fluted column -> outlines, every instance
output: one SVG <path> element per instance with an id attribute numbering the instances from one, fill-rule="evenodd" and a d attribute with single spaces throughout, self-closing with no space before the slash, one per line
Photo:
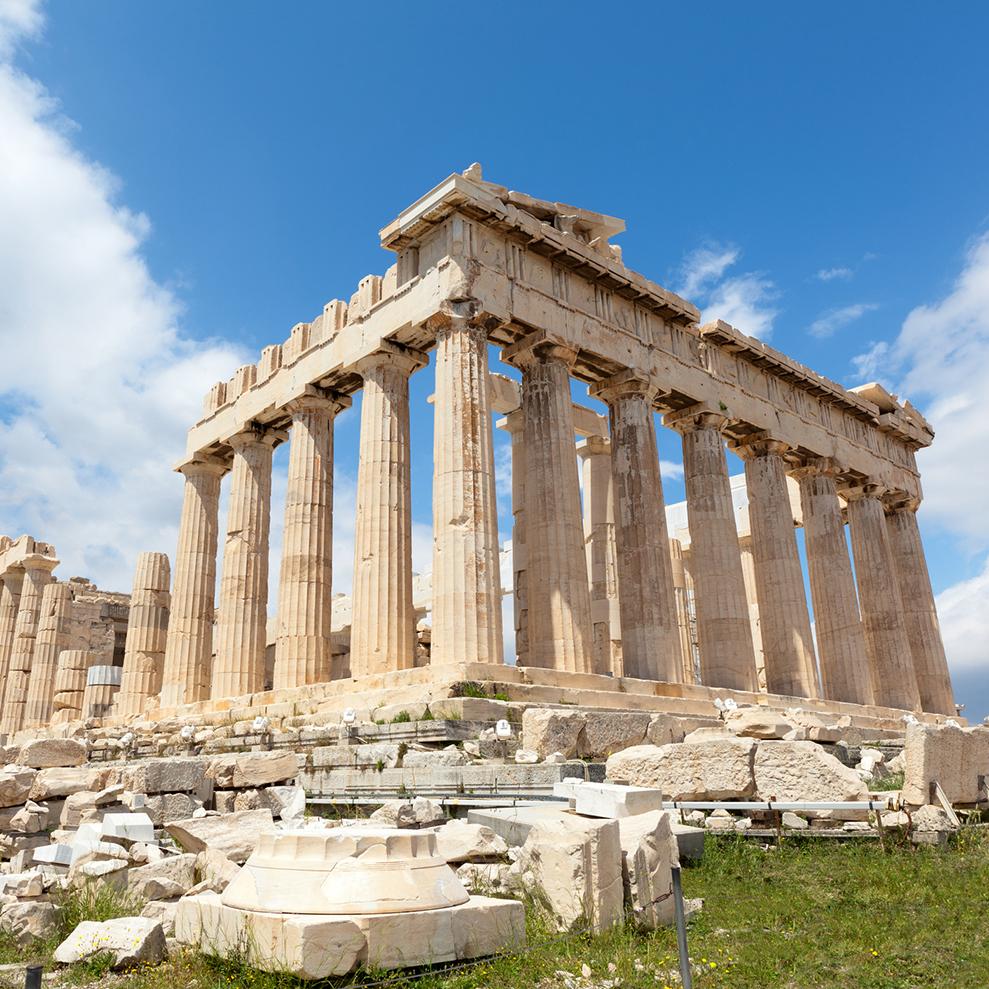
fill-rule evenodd
<path id="1" fill-rule="evenodd" d="M 138 555 L 130 603 L 121 686 L 116 698 L 116 714 L 126 718 L 142 714 L 150 700 L 160 693 L 169 621 L 169 605 L 170 567 L 167 555 L 159 552 L 145 552 Z"/>
<path id="2" fill-rule="evenodd" d="M 528 665 L 577 672 L 591 672 L 592 640 L 589 591 L 582 531 L 581 509 L 569 371 L 576 356 L 572 350 L 540 340 L 533 346 L 525 339 L 504 352 L 504 359 L 522 368 L 522 411 L 524 416 L 526 533 L 529 648 Z"/>
<path id="3" fill-rule="evenodd" d="M 498 427 L 507 431 L 511 437 L 512 497 L 513 526 L 512 531 L 513 595 L 516 663 L 520 666 L 528 666 L 528 618 L 527 557 L 525 515 L 525 460 L 524 417 L 521 409 L 516 409 L 498 422 Z"/>
<path id="4" fill-rule="evenodd" d="M 51 720 L 53 724 L 81 719 L 88 670 L 99 663 L 100 657 L 98 653 L 85 650 L 63 650 L 59 655 L 55 674 Z"/>
<path id="5" fill-rule="evenodd" d="M 353 678 L 414 667 L 416 641 L 412 581 L 409 393 L 409 375 L 425 363 L 421 355 L 396 348 L 373 352 L 355 367 L 363 378 L 359 469 L 358 473 L 350 664 Z"/>
<path id="6" fill-rule="evenodd" d="M 885 493 L 882 487 L 872 484 L 842 488 L 841 492 L 847 503 L 848 521 L 855 567 L 860 609 L 869 661 L 874 704 L 911 710 L 920 710 L 920 697 L 904 615 L 896 565 L 890 544 L 881 497 Z"/>
<path id="7" fill-rule="evenodd" d="M 278 689 L 331 680 L 332 652 L 331 629 L 332 602 L 333 441 L 334 423 L 336 413 L 350 404 L 349 397 L 312 394 L 296 399 L 287 407 L 292 417 L 279 590 L 278 619 L 273 686 Z"/>
<path id="8" fill-rule="evenodd" d="M 750 534 L 740 535 L 738 542 L 754 653 L 757 689 L 762 692 L 766 692 L 766 676 L 760 624 L 754 562 L 752 552 L 752 539 Z"/>
<path id="9" fill-rule="evenodd" d="M 843 519 L 835 482 L 839 469 L 833 460 L 814 458 L 791 473 L 799 480 L 806 553 L 815 624 L 823 696 L 828 699 L 865 704 L 872 704 L 872 688 L 863 626 L 860 615 Z"/>
<path id="10" fill-rule="evenodd" d="M 690 575 L 681 541 L 677 538 L 671 538 L 669 542 L 682 658 L 682 682 L 693 684 L 699 682 L 695 662 L 696 622 L 693 598 L 694 593 L 692 579 Z"/>
<path id="11" fill-rule="evenodd" d="M 15 634 L 16 621 L 24 575 L 22 570 L 13 570 L 4 574 L 0 587 L 0 702 L 2 702 L 6 688 L 9 666 Z"/>
<path id="12" fill-rule="evenodd" d="M 167 708 L 200 701 L 209 696 L 212 657 L 218 533 L 218 509 L 221 479 L 227 467 L 213 462 L 191 462 L 180 469 L 186 480 L 175 561 L 175 570 L 163 671 L 160 705 Z"/>
<path id="13" fill-rule="evenodd" d="M 592 667 L 594 673 L 622 675 L 621 658 L 611 644 L 621 641 L 617 568 L 617 548 L 615 532 L 614 493 L 610 439 L 599 435 L 590 435 L 577 445 L 577 453 L 582 462 L 583 492 L 583 528 L 586 551 L 592 614 L 592 632 L 593 636 Z"/>
<path id="14" fill-rule="evenodd" d="M 41 727 L 48 724 L 52 711 L 52 702 L 58 658 L 61 651 L 69 645 L 72 595 L 69 584 L 52 581 L 43 590 L 31 670 L 22 723 L 23 728 Z"/>
<path id="15" fill-rule="evenodd" d="M 15 627 L 15 632 L 8 672 L 3 709 L 0 713 L 0 732 L 9 734 L 18 731 L 22 726 L 44 588 L 53 580 L 52 572 L 58 561 L 49 558 L 31 557 L 24 561 L 25 573 Z"/>
<path id="16" fill-rule="evenodd" d="M 226 538 L 220 587 L 216 655 L 212 673 L 211 698 L 235 697 L 262 691 L 265 684 L 265 670 L 272 449 L 282 435 L 251 427 L 228 440 L 233 450 Z"/>
<path id="17" fill-rule="evenodd" d="M 762 434 L 756 434 L 736 446 L 735 450 L 744 460 L 762 642 L 768 693 L 815 699 L 819 693 L 809 613 L 786 481 L 786 467 L 782 456 L 789 447 Z"/>
<path id="18" fill-rule="evenodd" d="M 624 676 L 637 678 L 677 682 L 682 678 L 682 658 L 657 444 L 651 402 L 656 389 L 647 381 L 626 371 L 596 385 L 591 392 L 609 405 L 618 561 L 619 595 Z"/>
<path id="19" fill-rule="evenodd" d="M 697 629 L 703 683 L 710 686 L 747 690 L 758 690 L 751 625 L 740 554 L 738 534 L 721 430 L 727 418 L 707 410 L 688 409 L 665 417 L 664 422 L 682 434 L 683 462 L 691 552 L 691 572 L 694 582 Z"/>
<path id="20" fill-rule="evenodd" d="M 952 715 L 956 713 L 950 676 L 935 605 L 935 601 L 916 515 L 918 501 L 897 499 L 888 506 L 886 518 L 887 533 L 899 583 L 904 622 L 910 645 L 922 709 L 928 712 Z"/>
<path id="21" fill-rule="evenodd" d="M 501 588 L 491 409 L 489 398 L 487 340 L 484 328 L 471 325 L 463 315 L 452 315 L 437 326 L 435 363 L 432 612 L 431 664 L 447 664 L 457 662 L 502 663 L 504 659 L 501 613 Z"/>

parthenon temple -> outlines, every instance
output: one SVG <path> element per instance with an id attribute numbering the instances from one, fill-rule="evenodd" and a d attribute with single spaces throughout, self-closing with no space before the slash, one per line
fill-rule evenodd
<path id="1" fill-rule="evenodd" d="M 933 442 L 933 431 L 918 410 L 875 383 L 848 390 L 722 321 L 703 322 L 696 306 L 627 267 L 613 238 L 624 230 L 623 220 L 518 193 L 484 180 L 477 165 L 445 179 L 381 230 L 380 244 L 397 258 L 383 276 L 366 275 L 348 301 L 335 300 L 210 390 L 179 465 L 185 488 L 169 599 L 169 561 L 141 559 L 123 673 L 133 687 L 115 715 L 156 719 L 178 711 L 266 710 L 316 697 L 346 705 L 364 696 L 424 697 L 461 681 L 482 682 L 562 702 L 676 712 L 723 696 L 896 721 L 904 712 L 953 717 L 956 711 L 917 519 L 922 494 L 915 453 Z M 334 418 L 361 393 L 353 587 L 343 636 L 335 618 L 332 559 Z M 410 376 L 433 367 L 433 552 L 427 605 L 414 601 L 411 489 L 412 459 L 429 455 L 410 440 Z M 286 440 L 290 446 L 278 601 L 268 601 L 273 449 Z M 513 529 L 510 555 L 499 542 L 493 445 L 496 427 L 511 435 Z M 656 417 L 682 443 L 684 506 L 664 506 Z M 24 646 L 11 643 L 13 601 L 5 574 L 0 605 L 0 671 L 6 671 L 8 704 Z M 34 608 L 44 580 L 28 568 L 20 611 Z M 608 409 L 605 415 L 574 399 L 573 381 Z M 221 479 L 230 475 L 225 534 L 219 531 Z M 514 631 L 503 628 L 503 589 L 513 596 Z M 728 450 L 744 461 L 744 478 L 730 478 Z"/>

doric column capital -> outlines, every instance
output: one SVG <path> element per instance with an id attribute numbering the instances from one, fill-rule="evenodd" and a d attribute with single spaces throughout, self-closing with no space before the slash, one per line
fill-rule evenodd
<path id="1" fill-rule="evenodd" d="M 533 364 L 550 363 L 560 363 L 571 369 L 576 362 L 578 352 L 561 339 L 544 331 L 538 331 L 524 337 L 501 351 L 501 358 L 504 362 L 523 369 Z"/>
<path id="2" fill-rule="evenodd" d="M 52 573 L 55 568 L 59 565 L 60 561 L 54 558 L 41 555 L 30 555 L 23 558 L 23 568 L 26 573 L 39 572 L 43 572 Z"/>
<path id="3" fill-rule="evenodd" d="M 866 479 L 858 483 L 841 485 L 838 489 L 838 494 L 848 503 L 869 499 L 881 500 L 887 494 L 888 490 L 883 484 Z"/>
<path id="4" fill-rule="evenodd" d="M 265 446 L 274 447 L 287 439 L 287 434 L 285 430 L 272 429 L 257 423 L 251 423 L 244 429 L 228 438 L 227 442 L 234 451 L 238 452 L 248 449 L 253 446 Z"/>
<path id="5" fill-rule="evenodd" d="M 798 481 L 804 477 L 821 476 L 826 476 L 839 479 L 845 472 L 845 468 L 835 459 L 827 457 L 805 456 L 798 455 L 791 459 L 793 464 L 787 472 Z"/>
<path id="6" fill-rule="evenodd" d="M 649 403 L 655 398 L 659 390 L 646 376 L 630 368 L 619 372 L 592 385 L 588 391 L 591 395 L 609 404 L 619 399 L 629 397 L 641 397 Z"/>
<path id="7" fill-rule="evenodd" d="M 748 460 L 771 455 L 784 456 L 792 451 L 792 447 L 784 441 L 775 438 L 767 431 L 759 431 L 732 441 L 729 446 L 735 454 L 744 460 Z"/>
<path id="8" fill-rule="evenodd" d="M 316 412 L 325 411 L 331 415 L 335 415 L 352 404 L 351 396 L 310 385 L 306 390 L 304 394 L 288 402 L 283 408 L 294 418 Z"/>
<path id="9" fill-rule="evenodd" d="M 476 332 L 486 337 L 489 329 L 498 324 L 488 315 L 481 313 L 481 302 L 473 298 L 457 300 L 445 300 L 441 305 L 441 309 L 426 320 L 426 326 L 437 337 L 447 332 L 466 331 Z"/>
<path id="10" fill-rule="evenodd" d="M 428 355 L 411 348 L 402 347 L 388 341 L 382 341 L 378 349 L 357 361 L 354 365 L 354 369 L 363 377 L 380 370 L 393 369 L 409 376 L 428 363 Z"/>
<path id="11" fill-rule="evenodd" d="M 673 429 L 682 434 L 686 434 L 701 429 L 713 428 L 720 432 L 731 418 L 721 412 L 713 409 L 705 403 L 699 403 L 677 411 L 666 413 L 663 417 L 663 424 L 669 428 Z"/>
<path id="12" fill-rule="evenodd" d="M 178 467 L 177 471 L 189 479 L 196 477 L 222 477 L 229 469 L 229 464 L 217 458 L 209 456 L 197 456 L 197 458 Z"/>
<path id="13" fill-rule="evenodd" d="M 577 455 L 583 460 L 588 459 L 593 456 L 598 456 L 602 455 L 607 456 L 611 456 L 611 442 L 609 438 L 601 435 L 590 435 L 576 445 Z"/>
<path id="14" fill-rule="evenodd" d="M 887 514 L 891 514 L 902 511 L 915 513 L 919 508 L 921 501 L 919 497 L 897 490 L 889 490 L 882 497 L 884 508 Z"/>

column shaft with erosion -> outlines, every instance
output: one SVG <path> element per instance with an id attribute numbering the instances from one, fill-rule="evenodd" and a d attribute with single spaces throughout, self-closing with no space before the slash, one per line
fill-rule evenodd
<path id="1" fill-rule="evenodd" d="M 39 619 L 44 588 L 53 581 L 52 570 L 59 564 L 57 560 L 40 557 L 30 557 L 24 561 L 25 574 L 20 598 L 2 711 L 0 715 L 0 733 L 11 734 L 19 730 L 22 726 Z"/>
<path id="2" fill-rule="evenodd" d="M 333 475 L 333 435 L 335 415 L 350 404 L 349 397 L 320 394 L 314 392 L 295 400 L 286 407 L 292 417 L 279 590 L 273 685 L 276 690 L 331 680 L 331 662 Z"/>
<path id="3" fill-rule="evenodd" d="M 483 327 L 473 325 L 464 314 L 449 313 L 437 318 L 436 333 L 434 432 L 433 538 L 431 664 L 462 662 L 501 664 L 504 659 L 501 612 L 501 588 L 491 409 L 489 394 L 487 338 Z"/>
<path id="4" fill-rule="evenodd" d="M 152 699 L 160 694 L 169 621 L 170 588 L 170 567 L 167 555 L 160 552 L 145 552 L 138 555 L 130 603 L 121 686 L 115 701 L 115 714 L 125 717 L 134 717 L 143 713 Z"/>
<path id="5" fill-rule="evenodd" d="M 236 697 L 264 690 L 268 584 L 268 567 L 272 449 L 283 435 L 258 428 L 248 428 L 229 439 L 233 452 L 227 521 L 227 530 L 220 587 L 216 653 L 211 684 L 211 698 Z"/>
<path id="6" fill-rule="evenodd" d="M 23 728 L 43 727 L 50 721 L 58 656 L 70 643 L 70 625 L 73 594 L 69 584 L 54 581 L 45 586 L 42 596 L 29 683 L 22 723 Z"/>
<path id="7" fill-rule="evenodd" d="M 709 686 L 754 691 L 758 689 L 751 624 L 740 553 L 739 540 L 721 430 L 728 419 L 709 410 L 692 408 L 664 417 L 665 424 L 677 430 L 682 436 L 684 477 L 690 538 L 691 575 L 694 583 L 697 632 L 701 663 L 701 682 Z"/>
<path id="8" fill-rule="evenodd" d="M 576 356 L 574 351 L 541 338 L 535 342 L 525 338 L 504 351 L 504 360 L 522 368 L 521 406 L 524 419 L 526 541 L 528 608 L 528 665 L 577 672 L 591 672 L 592 641 L 590 599 L 582 531 L 581 509 L 569 371 Z"/>
<path id="9" fill-rule="evenodd" d="M 815 699 L 819 693 L 814 650 L 803 577 L 786 480 L 786 467 L 783 457 L 789 447 L 761 433 L 748 437 L 733 448 L 744 459 L 762 641 L 768 693 Z"/>
<path id="10" fill-rule="evenodd" d="M 815 623 L 823 696 L 828 699 L 863 704 L 873 704 L 872 687 L 863 626 L 861 620 L 842 513 L 835 481 L 841 469 L 830 459 L 812 458 L 792 472 L 799 482 L 806 552 Z"/>
<path id="11" fill-rule="evenodd" d="M 218 462 L 194 461 L 179 468 L 185 479 L 183 500 L 175 562 L 175 572 L 164 661 L 160 707 L 169 708 L 204 700 L 209 697 L 213 642 L 214 604 L 218 540 L 218 510 L 221 479 L 228 467 Z"/>
<path id="12" fill-rule="evenodd" d="M 669 543 L 652 406 L 655 387 L 631 372 L 622 372 L 593 386 L 591 393 L 608 404 L 611 435 L 623 665 L 625 677 L 673 682 L 680 681 L 683 671 Z"/>
<path id="13" fill-rule="evenodd" d="M 699 679 L 699 651 L 696 647 L 696 625 L 693 582 L 687 567 L 683 546 L 679 538 L 671 538 L 669 543 L 682 656 L 682 681 L 691 684 L 703 682 Z"/>
<path id="14" fill-rule="evenodd" d="M 577 445 L 577 453 L 582 462 L 584 534 L 591 601 L 593 642 L 592 667 L 594 673 L 621 675 L 621 636 L 617 568 L 617 548 L 615 532 L 614 489 L 610 440 L 605 436 L 591 435 Z"/>
<path id="15" fill-rule="evenodd" d="M 954 715 L 956 711 L 948 666 L 936 611 L 935 601 L 917 520 L 918 501 L 894 498 L 887 501 L 886 523 L 889 541 L 899 583 L 905 625 L 910 644 L 922 710 L 927 712 Z"/>
<path id="16" fill-rule="evenodd" d="M 513 522 L 512 535 L 513 587 L 515 642 L 516 663 L 520 666 L 528 666 L 528 626 L 527 555 L 525 516 L 525 461 L 524 416 L 520 408 L 511 412 L 497 423 L 498 427 L 507 431 L 511 435 L 512 501 Z"/>
<path id="17" fill-rule="evenodd" d="M 390 346 L 366 357 L 355 366 L 363 379 L 359 470 L 358 474 L 350 661 L 351 675 L 357 677 L 410 668 L 414 665 L 416 638 L 412 590 L 409 376 L 427 362 L 422 354 Z"/>
<path id="18" fill-rule="evenodd" d="M 6 688 L 10 660 L 14 642 L 16 621 L 24 575 L 23 570 L 11 570 L 4 575 L 0 584 L 0 702 L 2 702 Z M 2 711 L 2 703 L 0 703 L 0 711 Z"/>
<path id="19" fill-rule="evenodd" d="M 859 601 L 869 661 L 874 704 L 911 710 L 920 710 L 920 698 L 904 616 L 897 570 L 890 543 L 881 499 L 885 491 L 879 484 L 866 484 L 844 488 L 841 492 L 847 503 L 848 521 L 857 580 Z"/>

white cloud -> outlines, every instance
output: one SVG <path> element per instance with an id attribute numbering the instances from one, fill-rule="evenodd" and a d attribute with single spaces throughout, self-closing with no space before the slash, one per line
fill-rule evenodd
<path id="1" fill-rule="evenodd" d="M 714 245 L 695 249 L 687 255 L 681 265 L 677 293 L 692 301 L 699 301 L 704 322 L 721 319 L 731 324 L 745 334 L 765 339 L 771 335 L 773 322 L 779 311 L 771 304 L 779 296 L 775 284 L 761 272 L 750 272 L 727 276 L 728 271 L 741 259 L 741 251 L 735 245 Z"/>
<path id="2" fill-rule="evenodd" d="M 708 288 L 711 283 L 719 280 L 727 269 L 736 263 L 740 255 L 739 249 L 731 245 L 698 248 L 687 255 L 682 264 L 680 274 L 681 282 L 676 290 L 678 294 L 688 299 Z"/>
<path id="3" fill-rule="evenodd" d="M 665 479 L 682 479 L 684 472 L 682 463 L 673 461 L 661 460 L 660 465 L 661 476 Z"/>
<path id="4" fill-rule="evenodd" d="M 976 668 L 985 669 L 989 664 L 989 557 L 985 569 L 977 576 L 949 587 L 937 597 L 937 607 L 945 648 L 954 671 Z"/>
<path id="5" fill-rule="evenodd" d="M 867 313 L 874 311 L 879 307 L 875 303 L 857 303 L 827 311 L 817 318 L 809 327 L 809 333 L 813 336 L 820 338 L 826 338 L 831 336 L 840 329 L 848 325 Z"/>
<path id="6" fill-rule="evenodd" d="M 855 369 L 856 377 L 859 381 L 867 381 L 876 379 L 887 364 L 890 347 L 889 341 L 873 341 L 868 350 L 852 358 L 852 363 Z"/>
<path id="7" fill-rule="evenodd" d="M 147 217 L 130 211 L 118 202 L 118 182 L 103 167 L 82 155 L 67 136 L 72 128 L 43 86 L 18 71 L 9 58 L 17 42 L 40 29 L 38 4 L 0 0 L 0 129 L 5 147 L 17 150 L 0 158 L 0 334 L 4 357 L 0 365 L 0 487 L 4 492 L 0 530 L 14 536 L 26 531 L 55 545 L 63 562 L 60 574 L 84 574 L 113 589 L 129 590 L 135 555 L 145 549 L 173 553 L 183 483 L 169 468 L 182 452 L 186 429 L 198 417 L 206 388 L 246 359 L 236 346 L 222 341 L 194 341 L 180 331 L 180 301 L 152 276 L 140 251 L 151 229 Z"/>
<path id="8" fill-rule="evenodd" d="M 854 273 L 852 269 L 848 267 L 835 267 L 817 270 L 814 277 L 823 282 L 829 282 L 837 279 L 846 280 L 852 278 Z"/>

